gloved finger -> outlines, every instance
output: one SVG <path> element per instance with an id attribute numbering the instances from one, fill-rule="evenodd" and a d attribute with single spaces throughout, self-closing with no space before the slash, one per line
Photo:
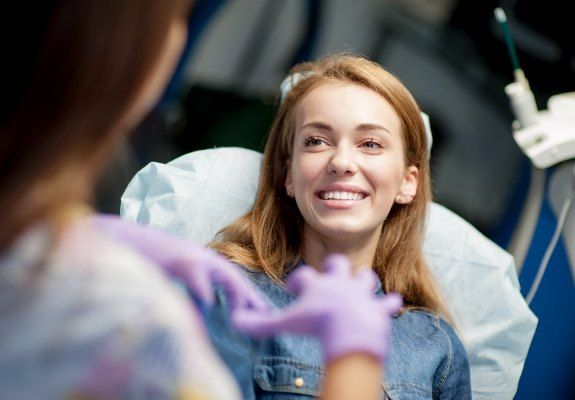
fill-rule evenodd
<path id="1" fill-rule="evenodd" d="M 222 266 L 232 266 L 232 264 L 209 248 L 199 246 L 190 243 L 185 253 L 187 258 L 193 261 L 194 264 L 208 264 L 213 267 Z"/>
<path id="2" fill-rule="evenodd" d="M 369 292 L 373 292 L 379 280 L 379 278 L 371 268 L 367 267 L 360 267 L 356 272 L 355 279 L 358 283 L 360 287 Z"/>
<path id="3" fill-rule="evenodd" d="M 215 300 L 214 291 L 207 269 L 203 269 L 200 265 L 190 265 L 185 268 L 180 268 L 174 271 L 173 276 L 180 278 L 191 292 L 197 297 L 205 303 L 209 305 L 213 305 Z"/>
<path id="4" fill-rule="evenodd" d="M 271 336 L 282 332 L 289 333 L 308 333 L 309 327 L 305 317 L 297 305 L 281 310 L 266 311 L 254 310 L 237 310 L 232 313 L 232 321 L 236 328 L 253 337 L 260 338 Z"/>
<path id="5" fill-rule="evenodd" d="M 324 259 L 324 268 L 325 272 L 330 274 L 337 275 L 351 275 L 352 265 L 350 260 L 346 255 L 335 253 L 328 256 Z"/>
<path id="6" fill-rule="evenodd" d="M 223 279 L 221 283 L 228 298 L 231 310 L 247 308 L 257 310 L 265 310 L 270 307 L 262 295 L 252 286 L 247 282 L 242 282 L 236 279 L 229 280 Z"/>
<path id="7" fill-rule="evenodd" d="M 403 301 L 402 296 L 396 293 L 389 293 L 383 297 L 380 301 L 380 311 L 387 315 L 391 315 L 395 314 L 400 311 L 403 305 Z"/>
<path id="8" fill-rule="evenodd" d="M 319 273 L 312 267 L 307 265 L 303 265 L 290 274 L 288 278 L 286 283 L 286 287 L 289 292 L 293 294 L 298 295 L 302 292 L 309 283 L 317 279 Z"/>
<path id="9" fill-rule="evenodd" d="M 199 248 L 193 253 L 196 257 L 194 261 L 195 266 L 206 270 L 210 280 L 214 283 L 222 286 L 227 296 L 232 309 L 249 307 L 262 310 L 268 308 L 268 304 L 263 297 L 247 280 L 237 269 L 237 267 L 230 262 L 224 257 L 210 249 L 204 248 Z"/>
<path id="10" fill-rule="evenodd" d="M 264 310 L 269 308 L 268 302 L 264 298 L 250 282 L 238 271 L 234 265 L 226 261 L 222 264 L 221 260 L 213 259 L 210 262 L 210 277 L 213 282 L 221 285 L 228 297 L 231 309 L 244 308 L 250 308 Z"/>

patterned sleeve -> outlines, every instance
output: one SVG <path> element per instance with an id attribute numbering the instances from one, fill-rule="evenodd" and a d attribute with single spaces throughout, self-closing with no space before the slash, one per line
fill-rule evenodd
<path id="1" fill-rule="evenodd" d="M 70 399 L 216 399 L 235 400 L 241 398 L 239 390 L 231 374 L 218 357 L 206 334 L 204 325 L 191 301 L 157 267 L 129 249 L 111 242 L 80 225 L 62 237 L 61 242 L 43 261 L 42 274 L 38 274 L 35 262 L 23 263 L 30 258 L 29 244 L 47 242 L 48 235 L 40 231 L 29 237 L 13 256 L 6 259 L 0 274 L 0 303 L 18 305 L 12 308 L 5 307 L 0 317 L 0 398 L 16 400 L 41 399 L 51 400 Z M 34 276 L 34 286 L 30 285 L 29 276 Z"/>
<path id="2" fill-rule="evenodd" d="M 94 345 L 94 354 L 70 397 L 76 399 L 172 399 L 177 400 L 239 399 L 240 397 L 233 379 L 212 350 L 201 329 L 188 331 L 189 336 L 184 337 L 181 330 L 162 321 L 153 321 L 136 331 L 132 329 L 119 329 L 108 333 Z"/>

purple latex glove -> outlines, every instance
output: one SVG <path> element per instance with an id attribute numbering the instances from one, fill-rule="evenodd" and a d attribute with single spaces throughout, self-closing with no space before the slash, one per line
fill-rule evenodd
<path id="1" fill-rule="evenodd" d="M 263 312 L 240 310 L 232 316 L 237 328 L 253 336 L 263 337 L 282 332 L 314 335 L 321 341 L 326 362 L 347 354 L 358 352 L 368 353 L 382 360 L 387 353 L 392 314 L 398 312 L 402 305 L 402 298 L 397 294 L 389 294 L 383 297 L 376 296 L 373 291 L 378 276 L 370 269 L 364 269 L 353 275 L 350 261 L 345 255 L 332 255 L 325 259 L 325 273 L 323 274 L 308 266 L 303 266 L 291 274 L 286 284 L 289 291 L 299 296 L 299 300 L 286 309 Z"/>
<path id="2" fill-rule="evenodd" d="M 216 283 L 223 287 L 228 297 L 230 306 L 232 311 L 244 308 L 259 310 L 268 310 L 268 305 L 264 299 L 229 261 L 211 249 L 186 241 L 158 230 L 121 219 L 117 216 L 111 215 L 96 214 L 91 217 L 91 223 L 100 231 L 109 237 L 116 239 L 133 248 L 149 259 L 162 267 L 170 275 L 181 280 L 196 296 L 204 302 L 211 305 L 214 301 L 214 293 L 212 285 Z"/>

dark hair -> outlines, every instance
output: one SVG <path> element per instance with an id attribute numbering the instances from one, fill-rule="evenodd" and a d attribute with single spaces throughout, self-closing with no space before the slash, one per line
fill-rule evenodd
<path id="1" fill-rule="evenodd" d="M 7 90 L 0 92 L 2 110 L 0 116 L 0 155 L 2 162 L 0 177 L 0 208 L 5 216 L 0 236 L 0 250 L 4 248 L 31 223 L 45 217 L 66 203 L 88 200 L 95 180 L 111 150 L 130 127 L 120 126 L 160 58 L 173 22 L 178 18 L 184 19 L 190 0 L 59 0 L 17 7 L 21 10 L 9 18 L 32 22 L 20 43 L 10 46 L 3 56 L 9 72 L 3 76 Z"/>

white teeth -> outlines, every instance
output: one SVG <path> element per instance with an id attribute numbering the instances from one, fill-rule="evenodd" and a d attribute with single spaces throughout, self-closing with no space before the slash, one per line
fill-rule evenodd
<path id="1" fill-rule="evenodd" d="M 350 192 L 328 191 L 320 191 L 320 197 L 325 200 L 333 199 L 336 200 L 350 200 L 357 201 L 361 200 L 366 197 L 364 193 Z"/>

